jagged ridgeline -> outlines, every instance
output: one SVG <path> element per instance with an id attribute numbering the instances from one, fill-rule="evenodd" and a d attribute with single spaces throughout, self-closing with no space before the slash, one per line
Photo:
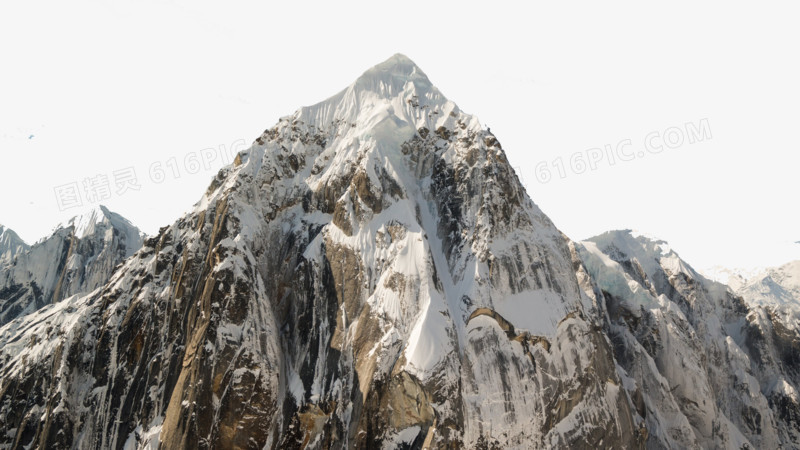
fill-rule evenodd
<path id="1" fill-rule="evenodd" d="M 629 247 L 570 242 L 527 196 L 496 138 L 442 94 L 406 56 L 396 55 L 366 72 L 338 95 L 283 118 L 218 174 L 194 210 L 146 241 L 102 287 L 87 295 L 70 297 L 16 319 L 0 329 L 0 445 L 11 448 L 281 448 L 727 448 L 792 446 L 797 434 L 797 371 L 776 353 L 768 362 L 749 357 L 752 348 L 774 348 L 767 328 L 749 320 L 755 313 L 738 297 L 694 273 L 687 265 L 624 232 L 611 242 L 628 242 Z M 763 388 L 773 370 L 784 386 L 773 397 Z M 760 323 L 797 335 L 774 315 Z"/>
<path id="2" fill-rule="evenodd" d="M 31 313 L 47 305 L 58 302 L 73 295 L 85 294 L 106 284 L 114 270 L 141 247 L 144 235 L 126 219 L 101 205 L 60 225 L 47 237 L 28 247 L 13 231 L 0 225 L 0 326 L 14 319 Z"/>

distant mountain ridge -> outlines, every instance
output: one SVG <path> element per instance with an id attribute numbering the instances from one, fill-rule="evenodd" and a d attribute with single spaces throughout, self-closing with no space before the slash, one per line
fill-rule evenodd
<path id="1" fill-rule="evenodd" d="M 719 269 L 710 274 L 714 279 L 730 286 L 732 290 L 751 303 L 767 306 L 797 302 L 800 297 L 800 261 L 792 261 L 778 267 L 763 268 L 746 271 L 732 269 Z"/>

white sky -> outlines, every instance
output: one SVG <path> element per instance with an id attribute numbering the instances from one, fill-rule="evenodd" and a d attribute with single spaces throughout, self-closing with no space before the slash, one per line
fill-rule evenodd
<path id="1" fill-rule="evenodd" d="M 563 3 L 524 7 L 502 3 L 366 2 L 281 2 L 280 6 L 232 1 L 74 1 L 2 2 L 0 13 L 0 220 L 31 243 L 47 234 L 55 224 L 81 211 L 79 207 L 60 211 L 53 188 L 105 174 L 112 183 L 111 196 L 101 202 L 150 233 L 173 221 L 198 200 L 222 162 L 217 158 L 195 174 L 186 174 L 184 158 L 210 148 L 251 141 L 283 116 L 338 92 L 369 67 L 400 51 L 414 60 L 446 96 L 490 126 L 521 175 L 533 200 L 572 238 L 581 240 L 609 229 L 634 228 L 663 238 L 695 267 L 772 265 L 800 257 L 800 220 L 796 198 L 799 189 L 797 128 L 800 123 L 800 74 L 798 8 L 795 3 L 759 3 L 757 10 L 722 2 L 714 6 L 680 1 L 657 7 L 639 3 Z M 706 119 L 712 138 L 645 153 L 645 136 Z M 605 156 L 594 169 L 578 174 L 570 168 L 570 155 L 627 139 L 632 143 L 624 151 L 642 156 L 610 166 Z M 114 171 L 134 166 L 141 190 L 117 195 L 113 188 Z M 148 167 L 161 162 L 165 179 L 160 185 L 150 180 Z M 547 184 L 538 182 L 535 169 L 541 161 L 554 176 Z M 166 164 L 174 156 L 180 177 Z M 557 176 L 560 163 L 566 177 Z"/>

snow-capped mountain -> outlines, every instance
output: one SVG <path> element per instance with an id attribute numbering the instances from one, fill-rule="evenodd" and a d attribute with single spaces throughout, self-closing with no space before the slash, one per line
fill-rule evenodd
<path id="1" fill-rule="evenodd" d="M 0 413 L 10 433 L 1 435 L 7 445 L 94 448 L 145 447 L 158 439 L 165 448 L 260 448 L 440 446 L 491 447 L 637 445 L 644 439 L 615 369 L 610 344 L 585 315 L 588 299 L 578 285 L 567 240 L 527 197 L 496 138 L 444 97 L 411 61 L 398 54 L 370 70 L 336 96 L 282 119 L 217 175 L 195 210 L 151 239 L 102 288 L 85 297 L 45 308 L 0 330 L 3 386 L 0 391 Z"/>
<path id="2" fill-rule="evenodd" d="M 0 224 L 0 262 L 11 260 L 16 255 L 28 249 L 28 245 L 12 230 Z"/>
<path id="3" fill-rule="evenodd" d="M 619 231 L 581 243 L 570 242 L 527 196 L 496 137 L 447 99 L 407 57 L 396 55 L 368 71 L 339 94 L 281 119 L 219 172 L 192 211 L 148 240 L 99 289 L 46 306 L 0 327 L 0 446 L 15 448 L 594 448 L 771 448 L 796 445 L 798 366 L 792 359 L 798 328 L 762 309 L 751 308 L 723 285 L 702 278 L 663 243 Z"/>
<path id="4" fill-rule="evenodd" d="M 0 326 L 17 317 L 34 311 L 45 305 L 56 302 L 75 294 L 87 293 L 107 282 L 115 267 L 141 247 L 143 234 L 127 220 L 101 205 L 71 219 L 68 223 L 57 226 L 51 235 L 30 246 L 19 246 L 11 257 L 0 259 Z"/>

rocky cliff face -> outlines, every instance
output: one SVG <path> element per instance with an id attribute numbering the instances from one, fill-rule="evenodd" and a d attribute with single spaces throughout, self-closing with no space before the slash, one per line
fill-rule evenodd
<path id="1" fill-rule="evenodd" d="M 75 294 L 87 293 L 106 283 L 115 267 L 141 247 L 143 234 L 122 217 L 101 206 L 58 226 L 50 236 L 29 247 L 22 242 L 9 246 L 4 258 L 0 258 L 0 325 Z M 7 230 L 2 233 L 4 238 L 13 231 Z M 8 239 L 7 243 L 13 243 L 14 239 Z"/>
<path id="2" fill-rule="evenodd" d="M 788 442 L 789 434 L 759 391 L 758 379 L 736 343 L 710 342 L 690 328 L 710 314 L 700 303 L 713 300 L 723 328 L 748 310 L 735 299 L 724 298 L 725 288 L 700 298 L 696 286 L 624 267 L 625 255 L 615 263 L 599 244 L 569 242 L 530 200 L 512 170 L 497 139 L 440 93 L 411 61 L 398 54 L 370 70 L 338 95 L 280 120 L 217 175 L 194 210 L 150 239 L 100 289 L 37 310 L 0 328 L 0 445 L 16 448 L 645 448 Z M 719 382 L 703 351 L 713 344 L 720 361 L 735 360 L 738 378 Z M 726 403 L 718 400 L 729 385 L 742 393 Z M 692 373 L 708 374 L 694 397 Z M 748 423 L 758 424 L 762 431 L 735 431 Z M 667 293 L 685 306 L 669 306 Z M 756 412 L 737 415 L 746 405 Z M 647 313 L 634 302 L 647 301 Z M 637 289 L 625 276 L 644 284 Z"/>

